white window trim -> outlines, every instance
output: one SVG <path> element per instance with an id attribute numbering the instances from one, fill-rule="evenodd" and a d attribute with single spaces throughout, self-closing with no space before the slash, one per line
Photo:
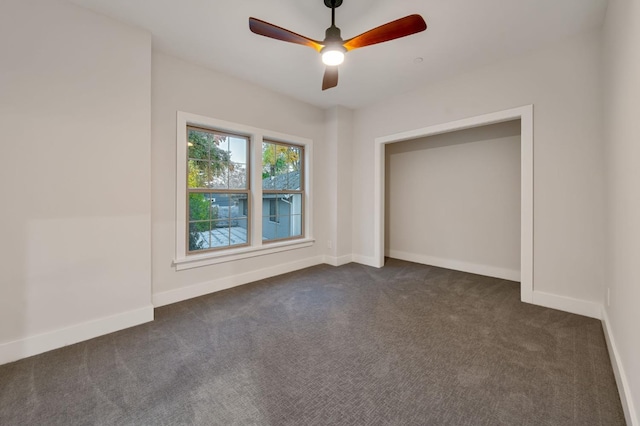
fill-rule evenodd
<path id="1" fill-rule="evenodd" d="M 180 111 L 177 111 L 176 144 L 176 248 L 174 263 L 176 270 L 181 270 L 227 262 L 284 251 L 308 247 L 315 243 L 311 233 L 313 228 L 311 187 L 313 142 L 309 139 L 244 125 Z M 250 246 L 235 249 L 233 248 L 211 252 L 187 255 L 185 234 L 187 223 L 186 210 L 186 178 L 187 134 L 186 129 L 188 125 L 209 128 L 234 134 L 242 134 L 250 138 L 251 188 L 251 205 L 253 209 L 250 215 L 251 227 L 251 237 Z M 262 215 L 259 211 L 262 207 L 262 184 L 261 175 L 262 143 L 264 139 L 270 141 L 301 145 L 304 146 L 305 187 L 304 218 L 304 238 L 287 241 L 262 244 Z"/>

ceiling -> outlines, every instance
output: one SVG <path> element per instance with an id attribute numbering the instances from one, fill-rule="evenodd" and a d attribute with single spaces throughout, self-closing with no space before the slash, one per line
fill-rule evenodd
<path id="1" fill-rule="evenodd" d="M 349 52 L 339 70 L 338 87 L 322 92 L 321 85 L 324 68 L 319 54 L 310 48 L 258 36 L 248 30 L 248 17 L 258 18 L 314 39 L 322 40 L 331 20 L 330 9 L 320 0 L 68 0 L 76 4 L 148 30 L 153 34 L 153 45 L 155 49 L 265 87 L 323 108 L 338 105 L 356 108 L 379 101 L 395 93 L 408 91 L 415 87 L 544 46 L 571 35 L 602 26 L 608 0 L 346 0 L 336 11 L 336 25 L 341 28 L 343 38 L 347 39 L 380 25 L 413 13 L 421 14 L 429 27 L 422 33 Z"/>

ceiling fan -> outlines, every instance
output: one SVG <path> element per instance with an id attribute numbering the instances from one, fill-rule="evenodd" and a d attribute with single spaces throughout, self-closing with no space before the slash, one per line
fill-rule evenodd
<path id="1" fill-rule="evenodd" d="M 350 39 L 345 40 L 341 39 L 341 30 L 335 26 L 335 9 L 342 4 L 344 0 L 324 0 L 324 4 L 331 9 L 332 17 L 331 25 L 326 31 L 324 41 L 317 41 L 272 24 L 253 17 L 249 17 L 249 26 L 251 31 L 256 34 L 279 40 L 311 47 L 322 54 L 323 63 L 327 66 L 323 77 L 322 90 L 328 89 L 337 86 L 338 80 L 338 65 L 342 63 L 346 52 L 359 48 L 396 39 L 414 34 L 425 30 L 427 26 L 423 18 L 416 14 L 407 16 L 372 29 Z"/>

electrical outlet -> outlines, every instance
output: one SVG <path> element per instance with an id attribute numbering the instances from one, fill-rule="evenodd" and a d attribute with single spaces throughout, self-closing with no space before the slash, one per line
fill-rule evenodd
<path id="1" fill-rule="evenodd" d="M 329 240 L 327 242 L 327 247 L 328 249 L 332 249 L 332 242 L 333 241 Z"/>

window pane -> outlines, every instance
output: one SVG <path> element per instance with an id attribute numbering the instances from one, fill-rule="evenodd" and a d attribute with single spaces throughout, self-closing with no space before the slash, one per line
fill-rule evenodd
<path id="1" fill-rule="evenodd" d="M 263 181 L 263 189 L 274 189 L 272 182 L 275 175 L 276 162 L 275 145 L 267 142 L 263 142 L 262 155 L 262 167 L 263 171 L 262 175 Z"/>
<path id="2" fill-rule="evenodd" d="M 293 190 L 300 190 L 301 188 L 301 176 L 300 171 L 293 171 L 288 174 L 288 183 L 286 188 L 284 189 Z"/>
<path id="3" fill-rule="evenodd" d="M 207 187 L 211 189 L 228 189 L 228 181 L 229 177 L 228 170 L 228 165 L 225 163 L 211 162 L 210 166 L 211 168 L 211 178 L 209 182 L 207 182 Z"/>
<path id="4" fill-rule="evenodd" d="M 262 214 L 263 240 L 271 240 L 294 237 L 302 235 L 302 194 L 264 194 L 263 199 L 263 210 Z"/>
<path id="5" fill-rule="evenodd" d="M 280 145 L 276 145 L 276 157 L 274 169 L 274 177 L 272 180 L 273 185 L 273 189 L 279 190 L 283 190 L 288 188 L 288 173 L 289 169 L 288 156 L 288 147 Z"/>
<path id="6" fill-rule="evenodd" d="M 210 242 L 209 244 L 210 234 L 210 222 L 195 222 L 189 224 L 189 234 L 188 236 L 189 250 L 192 251 L 202 250 L 210 248 Z"/>
<path id="7" fill-rule="evenodd" d="M 302 214 L 302 194 L 287 194 L 283 196 L 290 204 L 290 214 Z"/>
<path id="8" fill-rule="evenodd" d="M 230 206 L 231 202 L 229 194 L 219 193 L 210 193 L 212 210 L 211 215 L 211 219 L 221 219 L 230 217 Z"/>
<path id="9" fill-rule="evenodd" d="M 211 248 L 225 247 L 230 245 L 229 231 L 230 229 L 228 223 L 230 222 L 227 220 L 220 221 L 216 221 L 212 222 L 211 237 Z"/>
<path id="10" fill-rule="evenodd" d="M 247 219 L 237 219 L 231 220 L 227 219 L 225 220 L 212 221 L 213 225 L 211 231 L 211 247 L 214 248 L 237 245 L 246 244 L 248 240 L 247 235 Z"/>
<path id="11" fill-rule="evenodd" d="M 277 200 L 275 199 L 269 199 L 269 215 L 273 217 L 275 217 L 277 214 Z"/>
<path id="12" fill-rule="evenodd" d="M 263 164 L 262 175 L 263 185 L 263 189 L 274 189 L 270 186 L 271 174 L 271 169 L 270 165 L 266 164 L 267 165 Z"/>
<path id="13" fill-rule="evenodd" d="M 239 219 L 234 221 L 233 221 L 232 225 L 234 225 L 230 228 L 231 242 L 232 245 L 245 244 L 248 242 L 247 231 L 248 227 L 248 223 L 247 219 Z"/>
<path id="14" fill-rule="evenodd" d="M 263 189 L 274 190 L 297 190 L 301 189 L 301 176 L 303 152 L 301 147 L 298 147 L 275 143 L 263 142 L 263 148 L 262 169 Z"/>
<path id="15" fill-rule="evenodd" d="M 247 139 L 243 138 L 233 137 L 229 137 L 229 147 L 230 161 L 238 163 L 247 163 L 248 158 L 247 155 Z"/>
<path id="16" fill-rule="evenodd" d="M 247 194 L 231 194 L 229 198 L 229 218 L 233 220 L 242 219 L 246 219 L 248 208 L 248 203 Z"/>
<path id="17" fill-rule="evenodd" d="M 189 160 L 188 163 L 188 188 L 205 188 L 207 184 L 211 179 L 207 161 Z"/>
<path id="18" fill-rule="evenodd" d="M 244 193 L 231 194 L 210 192 L 212 193 L 189 193 L 189 250 L 194 251 L 238 245 L 248 243 L 248 195 Z"/>
<path id="19" fill-rule="evenodd" d="M 288 169 L 289 173 L 287 186 L 286 189 L 301 190 L 301 168 L 302 150 L 297 147 L 289 147 L 287 155 L 288 155 Z"/>
<path id="20" fill-rule="evenodd" d="M 190 128 L 188 131 L 188 155 L 189 159 L 200 160 L 206 160 L 223 162 L 228 163 L 230 159 L 228 136 L 211 131 Z M 246 145 L 248 140 L 244 139 Z"/>
<path id="21" fill-rule="evenodd" d="M 263 194 L 262 211 L 262 240 L 268 240 L 275 239 L 277 230 L 276 228 L 277 220 L 276 212 L 277 212 L 277 194 Z"/>
<path id="22" fill-rule="evenodd" d="M 217 160 L 227 162 L 229 161 L 229 145 L 228 141 L 229 137 L 225 135 L 215 134 L 214 131 L 214 136 L 215 144 L 211 145 L 210 158 L 212 160 Z"/>
<path id="23" fill-rule="evenodd" d="M 214 137 L 211 133 L 189 129 L 188 134 L 188 158 L 193 159 L 208 160 L 210 147 L 214 142 Z"/>
<path id="24" fill-rule="evenodd" d="M 209 194 L 199 193 L 190 193 L 189 196 L 189 221 L 200 221 L 207 220 L 207 221 L 211 219 L 211 208 L 212 210 Z"/>
<path id="25" fill-rule="evenodd" d="M 292 215 L 290 218 L 290 235 L 288 236 L 292 237 L 301 236 L 302 234 L 302 216 L 300 215 Z"/>
<path id="26" fill-rule="evenodd" d="M 262 213 L 262 217 L 273 216 L 277 216 L 277 198 L 278 194 L 263 194 Z"/>
<path id="27" fill-rule="evenodd" d="M 247 189 L 247 169 L 246 164 L 238 163 L 231 163 L 229 167 L 229 189 Z"/>
<path id="28" fill-rule="evenodd" d="M 287 187 L 289 164 L 288 146 L 272 143 L 265 142 L 263 145 L 263 159 L 262 163 L 263 169 L 263 189 L 279 190 L 288 188 Z"/>

